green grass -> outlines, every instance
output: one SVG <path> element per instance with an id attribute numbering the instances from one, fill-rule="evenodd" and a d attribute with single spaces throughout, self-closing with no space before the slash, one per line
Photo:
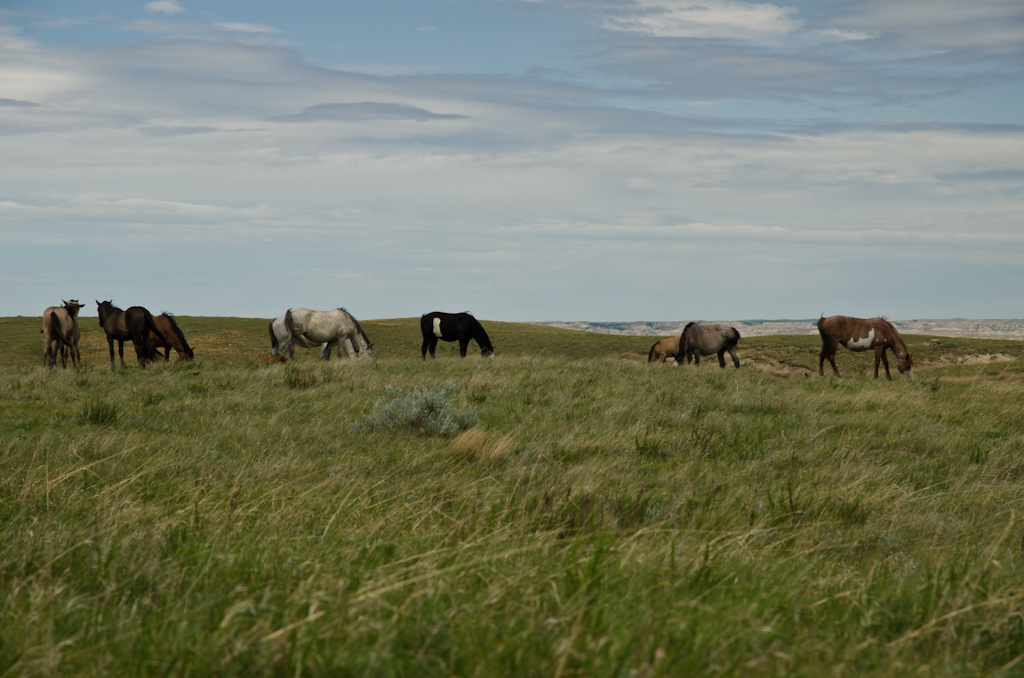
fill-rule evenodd
<path id="1" fill-rule="evenodd" d="M 375 346 L 375 360 L 317 362 L 304 350 L 298 365 L 259 366 L 268 349 L 264 320 L 181 318 L 199 361 L 110 371 L 104 343 L 81 370 L 42 369 L 41 342 L 24 319 L 6 319 L 8 355 L 0 377 L 0 675 L 806 675 L 1023 675 L 1024 655 L 1024 523 L 1024 367 L 1020 343 L 911 337 L 916 382 L 872 380 L 870 359 L 843 351 L 837 358 L 846 378 L 802 376 L 817 365 L 817 336 L 741 340 L 741 370 L 647 365 L 645 355 L 654 338 L 612 337 L 518 324 L 487 323 L 498 357 L 458 359 L 456 346 L 440 345 L 438 360 L 421 361 L 416 319 L 365 322 Z M 455 438 L 352 429 L 391 387 L 441 389 L 450 380 L 457 385 L 451 401 L 460 412 L 475 408 L 480 425 Z"/>

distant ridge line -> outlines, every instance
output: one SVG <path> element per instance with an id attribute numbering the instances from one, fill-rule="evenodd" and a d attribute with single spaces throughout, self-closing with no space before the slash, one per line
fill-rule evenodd
<path id="1" fill-rule="evenodd" d="M 933 319 L 893 320 L 901 333 L 952 337 L 1005 339 L 1024 340 L 1024 319 L 983 319 L 977 320 L 957 318 L 953 319 Z M 631 336 L 669 336 L 679 333 L 688 321 L 641 321 L 619 322 L 563 321 L 540 321 L 533 324 L 594 333 Z M 760 336 L 817 334 L 817 318 L 796 320 L 791 319 L 703 320 L 699 322 L 721 322 L 736 326 L 744 336 Z"/>

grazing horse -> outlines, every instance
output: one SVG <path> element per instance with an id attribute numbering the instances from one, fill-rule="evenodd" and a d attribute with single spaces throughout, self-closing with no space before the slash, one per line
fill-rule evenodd
<path id="1" fill-rule="evenodd" d="M 468 312 L 454 314 L 439 312 L 432 312 L 421 316 L 421 332 L 423 337 L 422 352 L 424 361 L 429 348 L 431 358 L 435 357 L 435 351 L 438 339 L 448 342 L 455 341 L 459 342 L 461 357 L 465 357 L 470 339 L 474 339 L 480 348 L 482 357 L 493 358 L 494 350 L 487 334 L 479 322 Z"/>
<path id="2" fill-rule="evenodd" d="M 340 307 L 336 310 L 322 311 L 303 309 L 288 310 L 285 315 L 285 326 L 294 342 L 306 347 L 315 347 L 322 344 L 320 358 L 326 360 L 330 359 L 332 351 L 337 346 L 339 359 L 343 348 L 349 357 L 372 359 L 372 345 L 359 322 L 346 310 Z M 270 333 L 274 334 L 272 322 Z"/>
<path id="3" fill-rule="evenodd" d="M 822 347 L 819 359 L 819 374 L 824 376 L 823 367 L 825 359 L 828 359 L 837 377 L 841 376 L 836 366 L 835 357 L 838 345 L 843 344 L 847 349 L 857 352 L 874 349 L 875 355 L 875 379 L 879 378 L 879 362 L 884 363 L 887 379 L 892 380 L 885 350 L 890 349 L 898 360 L 898 372 L 909 382 L 913 379 L 912 358 L 903 339 L 893 324 L 883 317 L 864 319 L 845 316 L 822 316 L 817 324 L 822 341 Z"/>
<path id="4" fill-rule="evenodd" d="M 135 348 L 139 364 L 144 368 L 149 354 L 148 339 L 151 332 L 163 341 L 167 340 L 156 325 L 153 317 L 147 309 L 137 306 L 122 310 L 113 305 L 111 301 L 97 302 L 99 323 L 105 331 L 108 343 L 112 370 L 115 368 L 113 341 L 118 340 L 118 350 L 122 367 L 124 367 L 123 352 L 123 345 L 126 340 L 131 340 Z"/>
<path id="5" fill-rule="evenodd" d="M 684 356 L 693 358 L 695 365 L 699 365 L 701 355 L 708 355 L 717 354 L 721 368 L 727 366 L 723 355 L 728 351 L 736 368 L 740 368 L 736 348 L 741 335 L 735 328 L 722 324 L 699 325 L 694 322 L 689 322 L 684 328 L 680 336 L 678 350 L 672 365 L 677 366 L 682 362 Z"/>
<path id="6" fill-rule="evenodd" d="M 154 318 L 154 322 L 166 340 L 163 340 L 151 331 L 148 338 L 149 344 L 148 360 L 153 360 L 155 356 L 159 354 L 158 348 L 165 348 L 164 360 L 168 361 L 171 348 L 175 349 L 178 355 L 178 360 L 194 360 L 194 352 L 187 342 L 173 315 L 166 312 Z"/>
<path id="7" fill-rule="evenodd" d="M 77 300 L 64 301 L 62 307 L 49 307 L 44 311 L 42 332 L 44 336 L 44 366 L 55 367 L 58 350 L 61 356 L 62 368 L 66 368 L 67 355 L 70 351 L 73 366 L 81 366 L 80 341 L 81 334 L 78 324 L 78 313 L 81 306 Z"/>
<path id="8" fill-rule="evenodd" d="M 268 328 L 272 345 L 271 356 L 283 356 L 287 353 L 289 359 L 294 360 L 294 350 L 297 340 L 304 348 L 326 348 L 319 344 L 309 342 L 302 338 L 296 340 L 290 333 L 285 323 L 286 316 L 282 315 L 269 323 Z M 348 355 L 353 355 L 352 343 L 346 338 L 343 347 Z"/>
<path id="9" fill-rule="evenodd" d="M 674 356 L 678 351 L 680 337 L 669 337 L 656 342 L 651 348 L 649 353 L 648 362 L 657 362 L 666 363 L 669 355 Z M 692 361 L 692 356 L 687 355 L 687 362 Z"/>

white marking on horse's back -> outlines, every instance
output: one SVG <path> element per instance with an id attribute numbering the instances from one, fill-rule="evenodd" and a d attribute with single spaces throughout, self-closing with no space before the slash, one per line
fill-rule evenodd
<path id="1" fill-rule="evenodd" d="M 866 338 L 857 340 L 852 338 L 847 342 L 846 347 L 851 350 L 864 350 L 872 347 L 875 336 L 875 331 L 873 327 L 869 332 Z"/>
<path id="2" fill-rule="evenodd" d="M 438 316 L 433 319 L 433 332 L 437 338 L 443 338 L 441 328 L 441 320 Z"/>

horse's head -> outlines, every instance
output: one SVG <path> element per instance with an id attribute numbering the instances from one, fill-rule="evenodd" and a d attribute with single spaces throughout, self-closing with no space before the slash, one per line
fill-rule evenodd
<path id="1" fill-rule="evenodd" d="M 77 300 L 72 299 L 68 301 L 63 301 L 63 306 L 68 312 L 72 317 L 77 317 L 79 311 L 82 306 Z"/>
<path id="2" fill-rule="evenodd" d="M 907 352 L 904 358 L 898 358 L 898 372 L 908 381 L 913 381 L 912 358 L 911 354 Z"/>
<path id="3" fill-rule="evenodd" d="M 494 358 L 494 351 L 492 346 L 487 346 L 481 349 L 481 356 L 485 358 Z"/>

